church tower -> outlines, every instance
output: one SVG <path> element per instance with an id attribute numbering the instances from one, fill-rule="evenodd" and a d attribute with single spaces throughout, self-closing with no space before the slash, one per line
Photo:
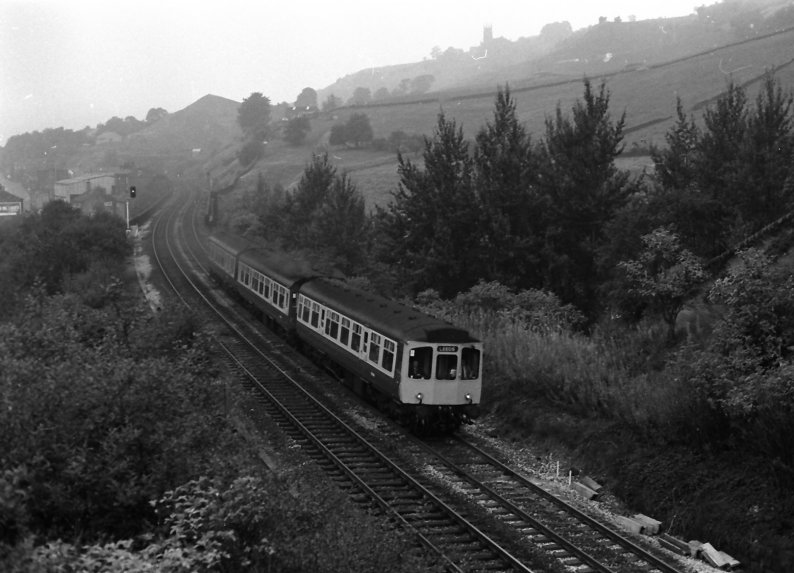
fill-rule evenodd
<path id="1" fill-rule="evenodd" d="M 483 28 L 483 35 L 482 46 L 486 46 L 493 41 L 493 32 L 491 24 L 486 24 Z"/>

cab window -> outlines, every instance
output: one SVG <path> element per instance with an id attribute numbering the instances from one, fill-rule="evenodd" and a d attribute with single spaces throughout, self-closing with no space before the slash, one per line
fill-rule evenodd
<path id="1" fill-rule="evenodd" d="M 439 353 L 436 360 L 436 378 L 439 380 L 454 380 L 457 376 L 457 366 L 458 358 L 456 354 L 443 354 Z"/>
<path id="2" fill-rule="evenodd" d="M 409 355 L 409 365 L 408 374 L 410 378 L 419 379 L 429 379 L 431 374 L 433 351 L 433 347 L 418 347 L 410 350 Z"/>
<path id="3" fill-rule="evenodd" d="M 462 366 L 461 379 L 466 380 L 472 380 L 478 378 L 480 366 L 480 351 L 475 348 L 463 348 L 462 353 Z"/>

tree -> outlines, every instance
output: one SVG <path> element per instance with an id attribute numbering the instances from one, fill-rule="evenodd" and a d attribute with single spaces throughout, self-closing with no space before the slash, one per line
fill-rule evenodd
<path id="1" fill-rule="evenodd" d="M 329 95 L 324 102 L 322 106 L 322 110 L 326 112 L 331 111 L 341 106 L 342 102 L 338 97 L 333 94 L 329 94 Z"/>
<path id="2" fill-rule="evenodd" d="M 655 167 L 654 178 L 666 189 L 687 189 L 695 179 L 697 168 L 697 155 L 700 137 L 700 133 L 693 119 L 685 115 L 681 98 L 676 97 L 676 110 L 677 122 L 665 136 L 667 146 L 664 150 L 652 146 L 651 155 Z"/>
<path id="3" fill-rule="evenodd" d="M 350 105 L 365 105 L 370 102 L 372 98 L 370 89 L 367 87 L 362 87 L 360 86 L 355 88 L 353 94 L 350 99 L 349 102 Z"/>
<path id="4" fill-rule="evenodd" d="M 772 74 L 768 73 L 765 77 L 754 106 L 748 115 L 745 141 L 740 153 L 742 170 L 740 176 L 744 189 L 742 200 L 736 205 L 743 215 L 758 227 L 776 218 L 790 206 L 793 197 L 786 197 L 784 193 L 784 183 L 791 173 L 791 161 L 794 150 L 794 138 L 792 134 L 792 107 L 794 100 L 791 91 L 784 94 L 779 84 Z"/>
<path id="5" fill-rule="evenodd" d="M 289 120 L 285 128 L 284 135 L 284 139 L 293 146 L 298 146 L 302 144 L 311 129 L 311 124 L 309 118 L 305 116 L 299 116 Z"/>
<path id="6" fill-rule="evenodd" d="M 344 145 L 348 141 L 347 128 L 347 124 L 336 124 L 331 127 L 331 130 L 329 136 L 329 145 Z"/>
<path id="7" fill-rule="evenodd" d="M 363 259 L 367 222 L 364 199 L 346 174 L 338 174 L 336 169 L 330 162 L 327 154 L 319 155 L 315 154 L 305 170 L 294 192 L 287 196 L 284 212 L 286 221 L 285 228 L 288 244 L 324 253 L 345 270 L 349 272 L 358 267 Z"/>
<path id="8" fill-rule="evenodd" d="M 697 169 L 697 182 L 703 192 L 728 205 L 734 205 L 744 191 L 739 181 L 738 174 L 741 169 L 741 151 L 747 128 L 747 108 L 745 90 L 731 81 L 726 91 L 716 102 L 714 106 L 707 108 L 703 116 L 705 126 L 699 145 L 699 158 Z"/>
<path id="9" fill-rule="evenodd" d="M 168 112 L 163 108 L 151 108 L 147 113 L 145 120 L 147 124 L 151 124 L 167 116 Z"/>
<path id="10" fill-rule="evenodd" d="M 527 287 L 539 285 L 538 256 L 541 249 L 538 238 L 542 235 L 540 224 L 541 199 L 536 188 L 537 162 L 530 136 L 518 121 L 515 101 L 511 98 L 509 87 L 498 90 L 493 117 L 477 134 L 474 155 L 475 185 L 483 213 L 482 243 L 478 252 L 484 279 L 498 281 L 506 285 Z"/>
<path id="11" fill-rule="evenodd" d="M 421 94 L 425 93 L 430 90 L 432 85 L 435 80 L 435 76 L 431 74 L 424 74 L 417 76 L 411 80 L 411 93 L 417 94 Z"/>
<path id="12" fill-rule="evenodd" d="M 295 107 L 301 110 L 315 110 L 318 106 L 318 98 L 316 90 L 310 87 L 305 87 L 298 96 L 295 103 Z"/>
<path id="13" fill-rule="evenodd" d="M 345 124 L 337 124 L 332 126 L 329 138 L 329 144 L 334 145 L 342 145 L 351 143 L 358 147 L 364 144 L 370 143 L 373 139 L 373 132 L 367 115 L 362 113 L 355 113 L 350 116 Z"/>
<path id="14" fill-rule="evenodd" d="M 262 141 L 258 139 L 252 139 L 245 142 L 239 150 L 237 156 L 239 163 L 243 166 L 248 166 L 262 158 L 264 154 L 264 146 Z"/>
<path id="15" fill-rule="evenodd" d="M 651 311 L 660 315 L 668 327 L 668 337 L 672 340 L 675 335 L 675 325 L 678 314 L 697 286 L 707 277 L 701 262 L 689 251 L 682 246 L 677 235 L 667 228 L 661 227 L 642 237 L 644 248 L 638 259 L 620 262 L 619 267 L 625 272 L 630 291 L 646 303 Z"/>
<path id="16" fill-rule="evenodd" d="M 357 147 L 371 142 L 373 138 L 373 132 L 369 118 L 366 114 L 360 113 L 353 113 L 349 119 L 346 126 L 346 141 L 351 142 Z"/>
<path id="17" fill-rule="evenodd" d="M 407 290 L 418 292 L 428 288 L 436 288 L 444 296 L 451 296 L 476 283 L 479 274 L 476 268 L 476 255 L 479 239 L 480 210 L 473 183 L 473 163 L 461 128 L 440 113 L 432 139 L 425 139 L 424 170 L 398 153 L 399 187 L 393 194 L 393 200 L 385 210 L 380 209 L 377 216 L 378 250 L 376 256 L 385 263 L 395 265 Z"/>
<path id="18" fill-rule="evenodd" d="M 379 88 L 378 88 L 373 95 L 373 100 L 381 100 L 389 97 L 390 94 L 388 89 L 384 86 L 383 86 Z"/>
<path id="19" fill-rule="evenodd" d="M 613 160 L 622 152 L 623 129 L 625 122 L 625 113 L 614 123 L 609 115 L 609 94 L 603 82 L 597 93 L 593 91 L 589 80 L 585 80 L 583 99 L 577 100 L 572 109 L 572 117 L 565 116 L 558 104 L 554 118 L 546 118 L 546 135 L 539 149 L 538 187 L 548 205 L 548 224 L 546 228 L 544 287 L 556 293 L 564 302 L 575 304 L 590 317 L 595 315 L 597 285 L 603 278 L 604 271 L 595 265 L 597 251 L 604 241 L 604 228 L 637 187 L 630 182 L 628 173 L 617 169 Z"/>
<path id="20" fill-rule="evenodd" d="M 259 92 L 253 92 L 249 97 L 244 99 L 238 109 L 238 123 L 246 136 L 250 139 L 255 139 L 261 141 L 265 139 L 268 131 L 268 125 L 270 120 L 271 106 L 270 100 Z"/>
<path id="21" fill-rule="evenodd" d="M 335 175 L 333 182 L 313 219 L 310 233 L 311 237 L 311 245 L 315 250 L 327 252 L 329 257 L 340 270 L 349 275 L 359 272 L 365 259 L 369 222 L 366 211 L 364 198 L 346 173 Z"/>

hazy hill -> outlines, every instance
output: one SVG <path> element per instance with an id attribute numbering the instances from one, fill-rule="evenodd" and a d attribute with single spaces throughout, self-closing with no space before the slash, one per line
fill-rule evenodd
<path id="1" fill-rule="evenodd" d="M 167 115 L 149 127 L 130 136 L 123 147 L 124 151 L 131 152 L 142 151 L 147 153 L 156 152 L 165 152 L 175 154 L 197 150 L 216 150 L 241 136 L 241 132 L 237 120 L 237 112 L 240 102 L 213 95 L 207 95 L 181 110 Z"/>
<path id="2" fill-rule="evenodd" d="M 678 18 L 637 21 L 604 21 L 574 32 L 567 23 L 549 23 L 538 36 L 520 38 L 512 42 L 500 37 L 491 38 L 485 32 L 481 44 L 466 49 L 450 48 L 420 62 L 362 70 L 343 77 L 317 92 L 323 102 L 331 93 L 347 102 L 357 87 L 368 88 L 373 95 L 379 90 L 387 89 L 391 98 L 406 96 L 398 88 L 400 82 L 428 74 L 435 78 L 428 92 L 437 93 L 453 88 L 462 89 L 508 82 L 514 85 L 556 77 L 592 76 L 666 62 L 721 46 L 771 33 L 794 25 L 794 7 L 789 0 L 732 0 L 706 7 L 701 6 L 695 15 Z"/>

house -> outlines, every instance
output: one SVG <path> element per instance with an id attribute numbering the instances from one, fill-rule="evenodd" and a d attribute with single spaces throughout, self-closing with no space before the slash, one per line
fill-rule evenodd
<path id="1" fill-rule="evenodd" d="M 21 215 L 23 208 L 23 200 L 20 198 L 6 191 L 4 187 L 0 184 L 0 217 L 5 217 Z"/>
<path id="2" fill-rule="evenodd" d="M 124 217 L 125 207 L 129 185 L 129 174 L 125 172 L 117 173 L 107 173 L 89 174 L 57 181 L 54 185 L 54 198 L 62 200 L 78 207 L 86 214 L 92 214 L 105 209 Z"/>

